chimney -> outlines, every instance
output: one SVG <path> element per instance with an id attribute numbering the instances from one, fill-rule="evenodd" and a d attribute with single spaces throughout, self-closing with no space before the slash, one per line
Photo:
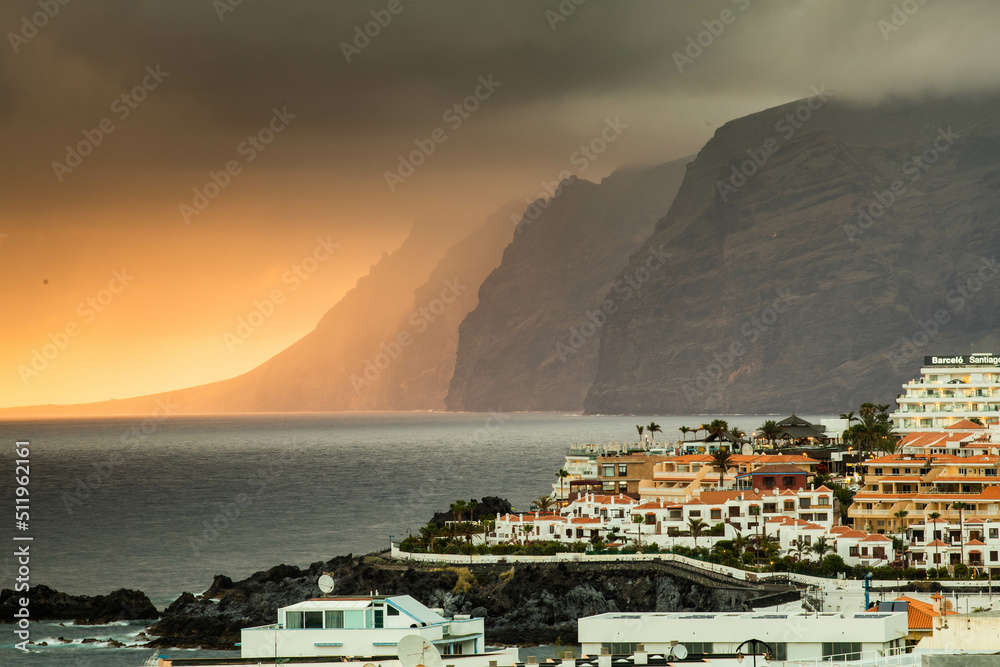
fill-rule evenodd
<path id="1" fill-rule="evenodd" d="M 527 666 L 538 666 L 538 661 L 537 657 L 532 655 L 527 657 L 523 663 Z"/>
<path id="2" fill-rule="evenodd" d="M 932 608 L 934 613 L 941 615 L 941 602 L 943 597 L 940 593 L 936 593 L 930 597 L 933 601 Z"/>
<path id="3" fill-rule="evenodd" d="M 602 647 L 601 652 L 598 658 L 598 667 L 612 667 L 612 657 L 610 651 L 607 647 Z"/>
<path id="4" fill-rule="evenodd" d="M 648 655 L 645 649 L 644 644 L 637 644 L 634 655 L 633 660 L 633 665 L 638 666 L 647 665 L 648 661 Z"/>
<path id="5" fill-rule="evenodd" d="M 567 667 L 575 667 L 576 663 L 573 650 L 563 651 L 563 659 L 561 664 Z"/>

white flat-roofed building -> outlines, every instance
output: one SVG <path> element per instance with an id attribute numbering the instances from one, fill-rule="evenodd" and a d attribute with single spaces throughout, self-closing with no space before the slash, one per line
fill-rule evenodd
<path id="1" fill-rule="evenodd" d="M 614 655 L 634 653 L 641 644 L 646 654 L 668 655 L 676 644 L 683 644 L 690 655 L 734 654 L 745 641 L 758 640 L 767 644 L 774 660 L 853 660 L 903 650 L 908 632 L 908 621 L 906 613 L 723 613 L 629 613 L 612 612 L 579 619 L 578 632 L 583 654 L 596 655 L 605 647 Z"/>
<path id="2" fill-rule="evenodd" d="M 903 392 L 897 400 L 898 408 L 892 415 L 896 431 L 903 434 L 918 431 L 933 431 L 949 426 L 961 420 L 977 417 L 987 426 L 1000 423 L 1000 357 L 989 354 L 978 353 L 966 355 L 926 356 L 920 370 L 921 376 L 904 384 Z"/>
<path id="3" fill-rule="evenodd" d="M 484 619 L 465 616 L 446 618 L 408 595 L 392 596 L 372 596 L 364 597 L 336 597 L 312 599 L 278 609 L 277 624 L 243 629 L 241 633 L 241 658 L 272 658 L 277 657 L 296 658 L 313 657 L 396 658 L 398 641 L 408 635 L 419 635 L 431 643 L 445 656 L 484 655 Z M 511 664 L 502 660 L 507 655 L 500 654 L 500 664 Z"/>

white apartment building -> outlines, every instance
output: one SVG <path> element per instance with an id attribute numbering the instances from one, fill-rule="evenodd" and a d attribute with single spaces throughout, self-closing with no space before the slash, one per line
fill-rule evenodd
<path id="1" fill-rule="evenodd" d="M 977 417 L 987 426 L 1000 423 L 1000 357 L 989 354 L 977 353 L 967 355 L 925 356 L 923 366 L 920 370 L 921 376 L 904 384 L 902 394 L 897 400 L 898 408 L 892 415 L 896 431 L 903 434 L 918 431 L 927 431 L 944 428 L 964 419 Z"/>
<path id="2" fill-rule="evenodd" d="M 682 644 L 691 658 L 716 654 L 734 654 L 741 645 L 744 652 L 750 652 L 744 642 L 761 641 L 756 650 L 771 652 L 772 665 L 786 660 L 845 661 L 880 656 L 903 649 L 908 631 L 908 621 L 906 612 L 884 613 L 696 613 L 688 612 L 666 613 L 630 613 L 610 612 L 578 620 L 578 633 L 583 654 L 598 655 L 604 647 L 617 656 L 634 654 L 641 644 L 644 654 L 677 655 L 677 645 Z M 752 659 L 741 664 L 752 665 Z"/>

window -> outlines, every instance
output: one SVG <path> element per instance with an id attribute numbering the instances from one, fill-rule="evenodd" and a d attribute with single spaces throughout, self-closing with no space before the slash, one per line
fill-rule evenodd
<path id="1" fill-rule="evenodd" d="M 400 614 L 399 610 L 391 606 L 387 606 L 387 608 L 386 612 L 388 616 L 399 616 Z"/>
<path id="2" fill-rule="evenodd" d="M 608 649 L 612 655 L 632 655 L 635 651 L 637 647 L 637 643 L 620 643 L 616 642 L 608 643 L 602 643 L 602 647 Z"/>
<path id="3" fill-rule="evenodd" d="M 772 514 L 777 513 L 777 503 L 764 503 L 764 514 Z"/>
<path id="4" fill-rule="evenodd" d="M 859 547 L 857 546 L 850 546 L 849 551 L 849 556 L 852 557 L 858 557 L 859 555 Z"/>
<path id="5" fill-rule="evenodd" d="M 992 539 L 998 539 L 998 536 L 1000 536 L 1000 529 L 996 528 L 990 528 L 989 531 L 989 537 Z"/>
<path id="6" fill-rule="evenodd" d="M 802 497 L 804 498 L 800 498 L 799 505 L 801 509 L 809 509 L 811 505 L 811 499 L 807 497 Z"/>
<path id="7" fill-rule="evenodd" d="M 716 508 L 711 510 L 710 515 L 712 520 L 721 520 L 722 516 L 721 509 Z"/>
<path id="8" fill-rule="evenodd" d="M 827 521 L 828 514 L 824 513 L 818 513 L 814 515 L 814 520 L 817 521 Z"/>
<path id="9" fill-rule="evenodd" d="M 301 629 L 303 626 L 303 612 L 286 612 L 285 619 L 285 624 L 287 629 Z"/>
<path id="10" fill-rule="evenodd" d="M 619 464 L 618 467 L 618 475 L 621 476 L 627 476 L 627 464 Z"/>
<path id="11" fill-rule="evenodd" d="M 811 537 L 810 535 L 806 535 L 802 537 L 802 540 L 805 545 L 811 545 Z"/>
<path id="12" fill-rule="evenodd" d="M 701 516 L 701 510 L 690 510 L 689 513 L 689 517 L 696 518 L 700 518 Z"/>
<path id="13" fill-rule="evenodd" d="M 990 554 L 990 560 L 994 562 L 998 561 L 998 552 L 996 551 L 991 551 Z"/>
<path id="14" fill-rule="evenodd" d="M 555 526 L 553 525 L 549 525 L 549 534 L 554 534 L 555 532 Z M 379 627 L 381 626 L 377 626 L 375 627 Z"/>
<path id="15" fill-rule="evenodd" d="M 762 641 L 750 640 L 746 647 L 742 649 L 748 656 L 753 654 L 762 656 L 766 653 L 771 653 L 771 659 L 776 660 L 787 660 L 787 644 L 783 642 L 770 642 L 766 643 Z M 744 663 L 748 662 L 745 658 Z"/>
<path id="16" fill-rule="evenodd" d="M 713 642 L 682 642 L 683 644 L 690 654 L 713 654 Z"/>
<path id="17" fill-rule="evenodd" d="M 602 467 L 602 476 L 607 477 L 613 477 L 615 474 L 615 468 L 614 464 L 603 464 Z"/>
<path id="18" fill-rule="evenodd" d="M 817 500 L 817 505 L 820 506 L 829 506 L 829 498 L 825 496 L 819 496 Z"/>
<path id="19" fill-rule="evenodd" d="M 616 485 L 615 482 L 602 482 L 602 491 L 609 493 L 614 493 L 616 489 Z"/>
<path id="20" fill-rule="evenodd" d="M 823 654 L 824 660 L 840 660 L 844 661 L 851 660 L 861 660 L 861 643 L 857 642 L 823 642 Z"/>
<path id="21" fill-rule="evenodd" d="M 868 547 L 862 547 L 861 550 L 861 556 L 867 558 L 868 556 Z"/>
<path id="22" fill-rule="evenodd" d="M 627 490 L 627 482 L 623 481 L 620 481 L 618 485 L 619 494 L 620 493 L 624 494 Z"/>
<path id="23" fill-rule="evenodd" d="M 763 487 L 769 489 L 774 488 L 775 484 L 774 477 L 763 477 Z"/>
<path id="24" fill-rule="evenodd" d="M 795 507 L 794 505 L 794 501 L 788 500 L 784 502 L 784 511 L 794 511 Z"/>
<path id="25" fill-rule="evenodd" d="M 885 547 L 873 547 L 873 557 L 877 559 L 885 559 Z"/>
<path id="26" fill-rule="evenodd" d="M 374 628 L 384 628 L 384 610 L 380 608 L 374 608 Z"/>
<path id="27" fill-rule="evenodd" d="M 939 553 L 934 553 L 933 556 L 933 561 L 936 565 L 941 563 L 941 554 Z"/>
<path id="28" fill-rule="evenodd" d="M 344 628 L 344 611 L 325 611 L 326 619 L 326 628 Z M 390 607 L 390 615 L 393 615 L 391 611 L 395 611 L 395 615 L 398 615 L 399 611 Z"/>
<path id="29" fill-rule="evenodd" d="M 792 487 L 796 486 L 796 480 L 794 476 L 783 476 L 783 486 L 788 487 Z"/>

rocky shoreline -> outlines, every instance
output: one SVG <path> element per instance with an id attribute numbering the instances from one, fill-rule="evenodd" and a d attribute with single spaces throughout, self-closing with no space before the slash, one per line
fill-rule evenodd
<path id="1" fill-rule="evenodd" d="M 664 562 L 563 563 L 444 566 L 396 561 L 377 555 L 358 557 L 347 555 L 301 568 L 282 564 L 237 582 L 220 574 L 200 597 L 186 591 L 160 614 L 142 592 L 120 590 L 106 596 L 69 596 L 41 585 L 30 590 L 34 620 L 71 620 L 79 624 L 105 623 L 120 620 L 150 619 L 148 647 L 233 649 L 243 627 L 274 623 L 277 608 L 321 594 L 315 584 L 321 573 L 332 572 L 337 582 L 335 594 L 407 594 L 432 607 L 442 607 L 446 615 L 465 614 L 486 618 L 486 635 L 493 644 L 518 645 L 577 642 L 577 618 L 610 611 L 739 611 L 796 600 L 800 593 L 791 586 L 749 583 Z M 0 622 L 13 622 L 14 592 L 8 589 L 0 592 Z"/>

